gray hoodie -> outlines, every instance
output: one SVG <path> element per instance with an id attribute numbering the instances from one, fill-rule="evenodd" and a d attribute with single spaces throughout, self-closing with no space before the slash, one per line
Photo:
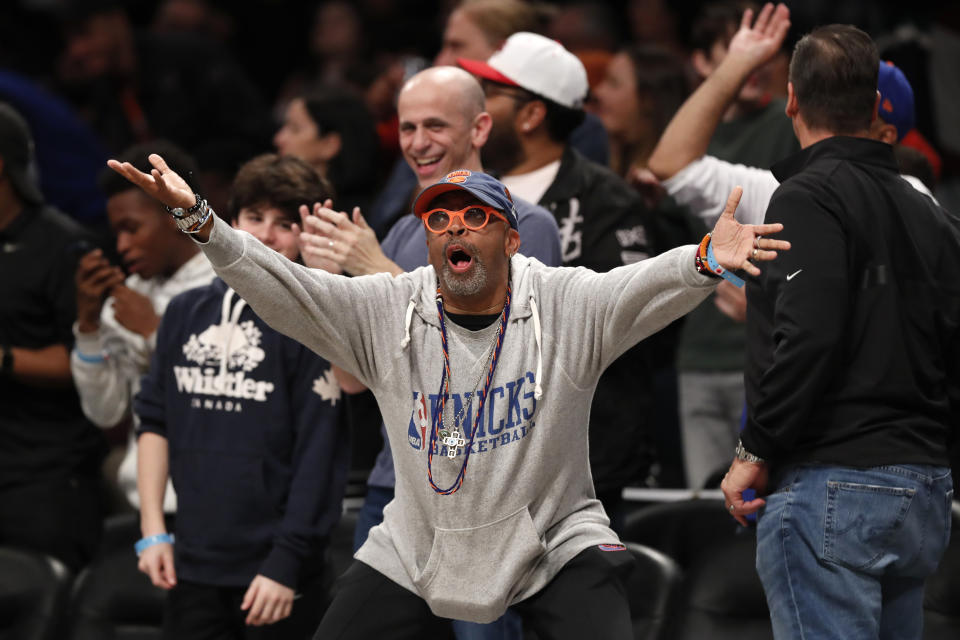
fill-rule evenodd
<path id="1" fill-rule="evenodd" d="M 396 496 L 355 557 L 423 598 L 437 616 L 481 622 L 496 620 L 508 606 L 529 597 L 545 586 L 569 560 L 591 545 L 619 542 L 593 490 L 588 459 L 588 416 L 596 383 L 605 367 L 631 346 L 698 305 L 717 281 L 698 274 L 694 265 L 695 246 L 680 247 L 655 258 L 599 274 L 583 268 L 551 268 L 519 254 L 511 259 L 512 306 L 500 357 L 472 444 L 463 486 L 451 495 L 438 495 L 428 483 L 427 465 L 430 430 L 440 388 L 443 360 L 436 296 L 437 282 L 433 267 L 423 267 L 395 277 L 385 274 L 351 278 L 332 275 L 292 263 L 247 235 L 217 219 L 209 242 L 202 247 L 219 275 L 270 325 L 355 375 L 375 393 L 385 421 L 397 471 Z M 481 381 L 498 324 L 473 332 L 446 321 L 452 377 L 443 423 L 469 436 L 477 400 L 468 403 Z M 432 459 L 433 481 L 443 489 L 452 484 L 463 463 L 465 448 L 452 460 L 440 443 Z"/>

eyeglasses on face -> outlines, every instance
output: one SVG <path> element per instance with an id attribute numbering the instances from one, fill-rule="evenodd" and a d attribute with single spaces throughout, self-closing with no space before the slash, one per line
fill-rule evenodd
<path id="1" fill-rule="evenodd" d="M 421 217 L 427 229 L 436 234 L 441 234 L 447 231 L 454 219 L 459 219 L 462 225 L 469 230 L 477 231 L 485 227 L 489 222 L 491 216 L 495 216 L 507 222 L 506 217 L 499 211 L 493 207 L 482 205 L 470 205 L 460 210 L 454 211 L 440 208 L 431 210 L 425 213 Z"/>

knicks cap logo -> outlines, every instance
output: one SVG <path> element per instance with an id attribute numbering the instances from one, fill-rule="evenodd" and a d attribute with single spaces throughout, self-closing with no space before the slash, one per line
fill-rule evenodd
<path id="1" fill-rule="evenodd" d="M 443 182 L 452 183 L 456 184 L 465 182 L 468 177 L 472 175 L 472 172 L 468 170 L 459 170 L 448 173 L 445 177 Z"/>

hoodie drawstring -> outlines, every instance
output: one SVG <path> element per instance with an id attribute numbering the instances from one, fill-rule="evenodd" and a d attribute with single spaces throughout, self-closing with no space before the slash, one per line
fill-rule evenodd
<path id="1" fill-rule="evenodd" d="M 535 375 L 535 379 L 534 400 L 540 400 L 543 394 L 541 382 L 542 366 L 542 346 L 541 329 L 538 306 L 533 296 L 529 298 L 534 326 L 534 334 L 537 351 L 537 367 Z"/>
<path id="2" fill-rule="evenodd" d="M 235 291 L 231 288 L 228 288 L 223 300 L 221 314 L 221 327 L 228 326 L 227 334 L 224 346 L 224 351 L 221 359 L 219 380 L 220 378 L 221 384 L 225 384 L 227 371 L 227 367 L 233 337 L 239 317 L 246 304 L 245 300 L 241 298 L 238 304 L 233 309 L 231 314 L 230 308 Z"/>
<path id="3" fill-rule="evenodd" d="M 409 345 L 410 339 L 410 328 L 412 320 L 412 316 L 416 306 L 416 302 L 414 298 L 411 298 L 408 303 L 405 316 L 405 335 L 400 344 L 401 349 L 405 349 Z"/>

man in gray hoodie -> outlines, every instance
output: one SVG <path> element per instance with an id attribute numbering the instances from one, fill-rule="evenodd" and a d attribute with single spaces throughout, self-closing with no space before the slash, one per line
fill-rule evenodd
<path id="1" fill-rule="evenodd" d="M 733 216 L 741 191 L 735 188 L 712 234 L 697 247 L 680 247 L 654 258 L 599 274 L 584 268 L 552 268 L 520 255 L 515 208 L 505 186 L 485 174 L 458 169 L 419 194 L 413 211 L 424 220 L 430 265 L 405 273 L 344 278 L 292 263 L 216 218 L 159 156 L 151 156 L 155 168 L 149 175 L 112 160 L 109 165 L 172 209 L 182 229 L 194 234 L 216 270 L 266 322 L 344 368 L 376 393 L 394 452 L 397 494 L 341 579 L 339 590 L 318 631 L 316 638 L 419 638 L 435 629 L 436 617 L 490 622 L 512 606 L 539 636 L 554 638 L 632 638 L 629 609 L 620 578 L 632 565 L 594 494 L 588 461 L 587 430 L 592 395 L 601 371 L 624 351 L 701 302 L 727 268 L 760 274 L 754 262 L 769 260 L 790 244 L 758 235 L 778 232 L 783 225 L 739 225 Z"/>

